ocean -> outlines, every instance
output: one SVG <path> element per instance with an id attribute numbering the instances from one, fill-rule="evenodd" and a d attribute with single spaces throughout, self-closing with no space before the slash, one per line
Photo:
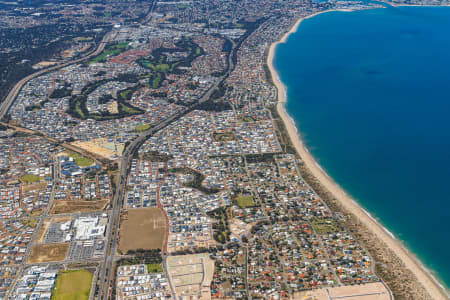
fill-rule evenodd
<path id="1" fill-rule="evenodd" d="M 450 286 L 450 125 L 450 7 L 391 7 L 353 12 L 329 12 L 304 20 L 296 33 L 291 34 L 286 43 L 278 45 L 275 56 L 274 65 L 287 89 L 287 111 L 294 120 L 308 148 L 319 163 L 333 179 L 409 248 L 446 286 Z"/>

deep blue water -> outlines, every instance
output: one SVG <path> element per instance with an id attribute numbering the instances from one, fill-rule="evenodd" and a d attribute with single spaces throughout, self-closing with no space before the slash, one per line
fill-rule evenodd
<path id="1" fill-rule="evenodd" d="M 410 7 L 402 7 L 352 12 L 334 12 L 322 14 L 302 22 L 297 32 L 291 35 L 286 43 L 278 46 L 275 59 L 275 66 L 288 89 L 287 111 L 294 118 L 308 148 L 326 171 L 351 195 L 411 249 L 446 285 L 450 286 L 450 46 L 450 8 Z"/>

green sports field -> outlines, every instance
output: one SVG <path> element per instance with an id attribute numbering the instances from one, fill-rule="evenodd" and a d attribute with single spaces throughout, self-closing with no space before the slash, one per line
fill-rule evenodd
<path id="1" fill-rule="evenodd" d="M 83 269 L 78 270 L 73 270 L 63 271 L 59 273 L 57 278 L 55 287 L 53 290 L 51 300 L 88 300 L 89 298 L 92 283 L 93 275 L 92 273 Z"/>

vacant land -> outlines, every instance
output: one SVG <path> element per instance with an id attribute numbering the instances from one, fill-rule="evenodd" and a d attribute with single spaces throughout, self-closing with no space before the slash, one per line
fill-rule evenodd
<path id="1" fill-rule="evenodd" d="M 119 249 L 122 253 L 126 253 L 130 250 L 145 249 L 162 249 L 166 231 L 166 222 L 162 211 L 158 208 L 141 208 L 139 209 L 130 209 L 122 219 L 120 227 L 120 234 Z"/>
<path id="2" fill-rule="evenodd" d="M 312 300 L 331 299 L 329 300 L 338 299 L 361 300 L 385 300 L 392 299 L 390 296 L 390 292 L 380 281 L 375 283 L 371 283 L 353 286 L 345 286 L 341 287 L 327 288 L 317 289 L 312 291 L 300 292 L 294 294 L 294 299 L 308 299 Z"/>
<path id="3" fill-rule="evenodd" d="M 160 273 L 164 271 L 161 264 L 155 263 L 151 263 L 153 264 L 147 264 L 147 268 L 149 273 Z"/>
<path id="4" fill-rule="evenodd" d="M 341 231 L 341 229 L 339 225 L 335 220 L 331 218 L 321 219 L 317 218 L 313 218 L 311 221 L 311 225 L 315 232 L 320 235 L 324 234 L 328 234 L 335 233 Z"/>
<path id="5" fill-rule="evenodd" d="M 65 260 L 69 247 L 69 243 L 61 243 L 57 244 L 34 245 L 29 256 L 28 263 L 56 262 Z"/>
<path id="6" fill-rule="evenodd" d="M 174 158 L 173 157 L 172 155 L 167 155 L 163 153 L 159 153 L 158 151 L 149 151 L 151 152 L 146 152 L 142 155 L 142 159 L 154 162 L 166 162 Z"/>
<path id="7" fill-rule="evenodd" d="M 56 64 L 56 62 L 44 61 L 42 61 L 32 66 L 33 69 L 39 69 L 48 67 Z"/>
<path id="8" fill-rule="evenodd" d="M 241 195 L 237 197 L 237 202 L 240 207 L 243 208 L 251 207 L 255 205 L 255 203 L 252 196 L 245 196 Z"/>
<path id="9" fill-rule="evenodd" d="M 29 214 L 28 212 L 27 216 L 32 217 L 36 217 L 42 215 L 43 211 L 43 209 L 39 208 L 33 208 L 33 209 Z"/>
<path id="10" fill-rule="evenodd" d="M 89 299 L 92 284 L 93 274 L 87 270 L 73 270 L 63 271 L 59 273 L 57 278 L 55 287 L 52 294 L 52 300 L 85 300 Z"/>
<path id="11" fill-rule="evenodd" d="M 112 101 L 107 107 L 108 112 L 111 114 L 119 114 L 118 102 L 116 101 Z"/>
<path id="12" fill-rule="evenodd" d="M 109 200 L 87 201 L 59 201 L 59 200 L 54 202 L 50 212 L 52 214 L 72 213 L 79 212 L 86 212 L 104 209 Z"/>
<path id="13" fill-rule="evenodd" d="M 30 183 L 25 185 L 22 185 L 22 192 L 26 192 L 36 190 L 41 190 L 46 188 L 48 183 L 47 182 L 43 182 L 39 181 L 39 182 Z M 40 178 L 39 179 L 40 181 Z"/>
<path id="14" fill-rule="evenodd" d="M 135 131 L 138 132 L 143 132 L 149 129 L 150 128 L 150 124 L 143 124 L 136 126 Z"/>
<path id="15" fill-rule="evenodd" d="M 40 179 L 40 177 L 36 175 L 30 174 L 26 174 L 21 177 L 21 181 L 25 183 L 31 183 L 38 182 Z"/>
<path id="16" fill-rule="evenodd" d="M 94 153 L 103 157 L 110 159 L 114 159 L 121 155 L 124 147 L 124 143 L 119 143 L 109 142 L 107 139 L 101 138 L 97 139 L 93 139 L 89 141 L 77 141 L 70 143 L 75 146 L 83 149 L 89 152 Z"/>
<path id="17" fill-rule="evenodd" d="M 42 243 L 44 239 L 45 235 L 46 232 L 50 224 L 50 219 L 45 219 L 42 224 L 41 228 L 39 230 L 38 234 L 36 238 L 36 243 Z"/>
<path id="18" fill-rule="evenodd" d="M 211 299 L 210 284 L 213 278 L 214 268 L 214 261 L 210 259 L 209 254 L 204 253 L 202 254 L 180 255 L 167 257 L 167 271 L 171 282 L 175 290 L 176 296 L 175 298 L 184 297 L 188 298 L 193 295 L 197 299 Z"/>
<path id="19" fill-rule="evenodd" d="M 36 227 L 39 222 L 39 220 L 34 218 L 30 218 L 32 219 L 25 219 L 20 221 L 24 226 L 28 226 L 33 228 Z"/>

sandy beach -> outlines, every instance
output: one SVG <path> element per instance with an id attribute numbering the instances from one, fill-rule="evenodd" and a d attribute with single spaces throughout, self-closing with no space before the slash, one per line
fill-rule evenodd
<path id="1" fill-rule="evenodd" d="M 433 299 L 449 299 L 449 295 L 439 283 L 415 256 L 406 249 L 392 234 L 373 218 L 332 179 L 324 171 L 315 160 L 305 146 L 301 139 L 293 121 L 287 113 L 285 108 L 286 98 L 286 90 L 277 73 L 273 65 L 273 60 L 276 48 L 279 43 L 284 43 L 290 34 L 297 31 L 298 27 L 303 20 L 328 11 L 323 11 L 299 19 L 293 26 L 279 41 L 272 44 L 269 49 L 267 58 L 267 62 L 273 81 L 277 88 L 278 92 L 278 99 L 277 110 L 285 125 L 292 143 L 301 158 L 309 170 L 321 183 L 326 189 L 338 199 L 343 208 L 349 211 L 377 237 L 381 241 L 391 249 L 403 263 L 416 277 Z"/>

